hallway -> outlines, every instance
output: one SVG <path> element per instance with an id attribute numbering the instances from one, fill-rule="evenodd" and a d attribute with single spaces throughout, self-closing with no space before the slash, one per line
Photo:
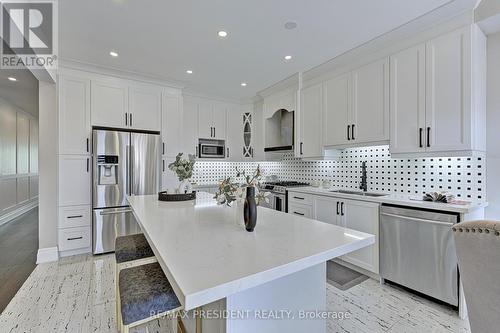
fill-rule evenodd
<path id="1" fill-rule="evenodd" d="M 36 265 L 36 259 L 38 247 L 38 207 L 37 207 L 20 216 L 14 220 L 0 227 L 0 312 L 4 310 L 7 305 L 34 269 Z"/>

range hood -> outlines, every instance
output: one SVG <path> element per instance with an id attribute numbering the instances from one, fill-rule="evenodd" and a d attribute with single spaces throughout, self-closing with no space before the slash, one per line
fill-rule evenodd
<path id="1" fill-rule="evenodd" d="M 266 139 L 264 151 L 267 152 L 286 152 L 293 151 L 294 137 L 294 111 L 289 111 L 285 109 L 279 109 L 274 113 L 272 117 L 265 120 Z"/>

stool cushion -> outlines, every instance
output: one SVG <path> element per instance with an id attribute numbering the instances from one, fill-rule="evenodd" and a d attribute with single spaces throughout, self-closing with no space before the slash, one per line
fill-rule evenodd
<path id="1" fill-rule="evenodd" d="M 123 324 L 126 325 L 154 316 L 156 314 L 161 314 L 180 307 L 181 305 L 172 288 L 161 267 L 158 263 L 151 263 L 121 270 L 119 274 L 119 289 Z"/>
<path id="2" fill-rule="evenodd" d="M 143 234 L 135 234 L 132 235 L 117 237 L 115 241 L 115 257 L 117 263 L 122 263 L 151 257 L 155 256 L 145 237 Z"/>

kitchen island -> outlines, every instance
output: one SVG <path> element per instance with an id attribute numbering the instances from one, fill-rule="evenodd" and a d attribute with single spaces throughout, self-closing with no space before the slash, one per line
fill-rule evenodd
<path id="1" fill-rule="evenodd" d="M 335 316 L 326 312 L 326 261 L 370 245 L 374 243 L 374 236 L 368 234 L 265 208 L 259 206 L 257 225 L 254 232 L 247 232 L 241 222 L 241 212 L 235 207 L 218 206 L 210 193 L 198 192 L 196 201 L 176 202 L 159 202 L 156 195 L 130 196 L 128 200 L 135 216 L 168 279 L 185 310 L 204 315 L 202 319 L 203 333 L 220 332 L 325 332 L 325 316 Z M 194 332 L 194 321 L 192 317 L 182 319 L 188 333 Z"/>

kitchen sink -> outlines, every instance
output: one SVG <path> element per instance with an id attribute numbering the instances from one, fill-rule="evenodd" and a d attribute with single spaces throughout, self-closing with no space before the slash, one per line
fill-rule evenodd
<path id="1" fill-rule="evenodd" d="M 379 197 L 386 196 L 386 194 L 375 193 L 369 192 L 365 192 L 346 190 L 332 190 L 334 191 L 329 191 L 333 193 L 348 194 L 363 196 L 374 197 Z"/>

